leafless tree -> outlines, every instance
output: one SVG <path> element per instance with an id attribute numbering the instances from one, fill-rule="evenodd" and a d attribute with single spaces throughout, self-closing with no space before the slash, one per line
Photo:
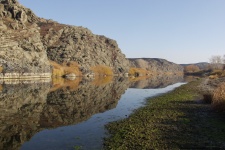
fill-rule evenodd
<path id="1" fill-rule="evenodd" d="M 223 58 L 219 55 L 213 55 L 215 56 L 211 56 L 210 61 L 210 63 L 213 69 L 222 69 L 223 65 L 222 66 L 223 62 Z"/>
<path id="2" fill-rule="evenodd" d="M 222 60 L 223 64 L 225 64 L 225 56 L 224 54 Z"/>

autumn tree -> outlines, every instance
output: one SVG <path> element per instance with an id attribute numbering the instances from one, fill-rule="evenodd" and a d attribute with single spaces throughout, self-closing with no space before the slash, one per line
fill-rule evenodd
<path id="1" fill-rule="evenodd" d="M 185 66 L 184 69 L 185 72 L 190 72 L 188 73 L 193 72 L 198 72 L 200 70 L 198 66 L 194 65 L 187 65 L 189 66 Z"/>

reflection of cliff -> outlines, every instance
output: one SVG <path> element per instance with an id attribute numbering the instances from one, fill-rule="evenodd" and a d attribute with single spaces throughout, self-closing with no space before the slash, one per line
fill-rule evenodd
<path id="1" fill-rule="evenodd" d="M 131 79 L 130 89 L 131 88 L 147 89 L 152 88 L 163 88 L 169 85 L 174 84 L 178 82 L 182 82 L 183 80 L 183 76 L 177 76 L 171 75 L 167 76 L 163 75 L 165 76 L 154 76 L 146 78 L 141 78 L 143 79 L 137 80 L 135 77 L 133 80 Z"/>
<path id="2" fill-rule="evenodd" d="M 49 93 L 50 85 L 46 83 L 47 84 L 27 84 L 7 85 L 3 85 L 2 90 L 0 93 L 0 114 L 1 112 L 0 121 L 0 149 L 19 149 L 23 143 L 27 141 L 36 133 L 46 128 L 53 128 L 61 126 L 75 124 L 88 119 L 93 115 L 97 113 L 103 112 L 116 106 L 118 101 L 123 93 L 127 89 L 129 85 L 128 80 L 123 80 L 115 79 L 115 82 L 111 82 L 97 86 L 91 82 L 87 83 L 85 82 L 81 85 L 76 88 L 65 88 L 65 86 L 61 89 L 56 90 Z"/>
<path id="3" fill-rule="evenodd" d="M 47 99 L 47 103 L 42 111 L 40 123 L 43 128 L 49 128 L 78 123 L 82 121 L 86 120 L 92 116 L 93 114 L 100 113 L 113 108 L 116 107 L 117 103 L 124 92 L 128 88 L 129 84 L 127 80 L 123 80 L 115 79 L 115 81 L 110 83 L 99 86 L 90 83 L 81 85 L 76 89 L 71 91 L 68 89 L 60 89 L 56 91 L 49 93 Z"/>
<path id="4" fill-rule="evenodd" d="M 19 149 L 20 145 L 31 138 L 34 134 L 40 130 L 38 122 L 40 119 L 40 112 L 42 112 L 43 106 L 46 102 L 47 93 L 49 89 L 49 84 L 44 83 L 40 84 L 26 84 L 6 85 L 2 85 L 2 90 L 0 94 L 0 115 L 1 113 L 0 120 L 0 149 L 5 149 L 10 150 Z"/>

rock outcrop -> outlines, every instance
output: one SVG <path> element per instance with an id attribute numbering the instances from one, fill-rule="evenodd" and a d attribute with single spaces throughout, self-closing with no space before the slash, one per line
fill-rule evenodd
<path id="1" fill-rule="evenodd" d="M 121 51 L 118 46 L 115 40 L 110 39 L 104 36 L 98 35 L 93 34 L 90 30 L 86 28 L 73 26 L 63 25 L 53 21 L 49 20 L 42 20 L 38 24 L 41 29 L 42 41 L 47 48 L 47 54 L 49 59 L 58 63 L 61 64 L 65 62 L 76 62 L 78 63 L 83 74 L 85 74 L 90 71 L 92 67 L 99 66 L 99 65 L 106 66 L 110 67 L 113 71 L 114 74 L 123 74 L 129 70 L 129 63 L 125 56 Z"/>
<path id="2" fill-rule="evenodd" d="M 35 74 L 44 73 L 50 73 L 50 67 L 46 53 L 46 49 L 42 43 L 38 25 L 36 23 L 38 19 L 33 13 L 30 9 L 25 8 L 21 5 L 15 0 L 1 0 L 0 3 L 0 61 L 1 73 L 5 74 L 6 73 L 14 73 L 18 74 L 31 73 Z"/>
<path id="3" fill-rule="evenodd" d="M 92 72 L 92 67 L 101 66 L 107 66 L 112 70 L 114 74 L 123 74 L 129 70 L 129 63 L 125 56 L 118 47 L 117 42 L 104 36 L 96 35 L 86 28 L 60 24 L 51 20 L 48 20 L 37 17 L 31 10 L 24 7 L 15 0 L 0 0 L 0 73 L 17 73 L 21 74 L 26 73 L 50 73 L 51 71 L 50 65 L 48 59 L 56 62 L 60 64 L 64 63 L 73 62 L 78 63 L 81 71 L 84 74 Z"/>
<path id="4" fill-rule="evenodd" d="M 137 68 L 141 68 L 149 71 L 153 74 L 178 74 L 183 74 L 183 68 L 182 66 L 168 61 L 164 59 L 152 58 L 129 58 L 131 68 L 132 67 Z"/>

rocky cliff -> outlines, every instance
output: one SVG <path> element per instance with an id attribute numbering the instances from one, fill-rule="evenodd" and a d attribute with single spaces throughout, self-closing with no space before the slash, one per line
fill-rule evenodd
<path id="1" fill-rule="evenodd" d="M 15 76 L 24 74 L 25 73 L 50 73 L 50 67 L 48 59 L 46 53 L 46 49 L 41 40 L 41 38 L 38 25 L 36 23 L 38 19 L 33 13 L 30 9 L 25 8 L 16 1 L 14 0 L 0 0 L 0 61 L 1 73 L 7 73 L 10 75 L 14 75 L 9 73 L 14 73 Z"/>
<path id="2" fill-rule="evenodd" d="M 134 68 L 141 68 L 146 70 L 149 71 L 150 74 L 183 74 L 183 68 L 182 66 L 168 61 L 164 59 L 152 58 L 129 58 L 130 66 Z"/>
<path id="3" fill-rule="evenodd" d="M 47 54 L 49 59 L 61 64 L 65 62 L 77 62 L 81 70 L 84 74 L 90 70 L 94 67 L 101 65 L 110 67 L 113 71 L 114 74 L 122 74 L 129 71 L 129 63 L 125 57 L 125 56 L 118 47 L 116 41 L 100 35 L 96 35 L 86 28 L 73 26 L 63 25 L 52 21 L 42 20 L 38 24 L 41 29 L 40 33 L 42 37 L 42 41 L 47 48 Z"/>
<path id="4" fill-rule="evenodd" d="M 24 7 L 15 0 L 0 0 L 0 69 L 2 73 L 47 73 L 51 72 L 48 59 L 60 64 L 72 62 L 76 62 L 78 65 L 81 72 L 84 73 L 92 72 L 94 67 L 102 66 L 106 66 L 111 69 L 114 74 L 122 74 L 129 71 L 129 63 L 125 56 L 118 47 L 117 42 L 104 36 L 94 35 L 91 31 L 85 28 L 60 24 L 51 20 L 42 19 L 36 16 L 31 10 Z"/>

